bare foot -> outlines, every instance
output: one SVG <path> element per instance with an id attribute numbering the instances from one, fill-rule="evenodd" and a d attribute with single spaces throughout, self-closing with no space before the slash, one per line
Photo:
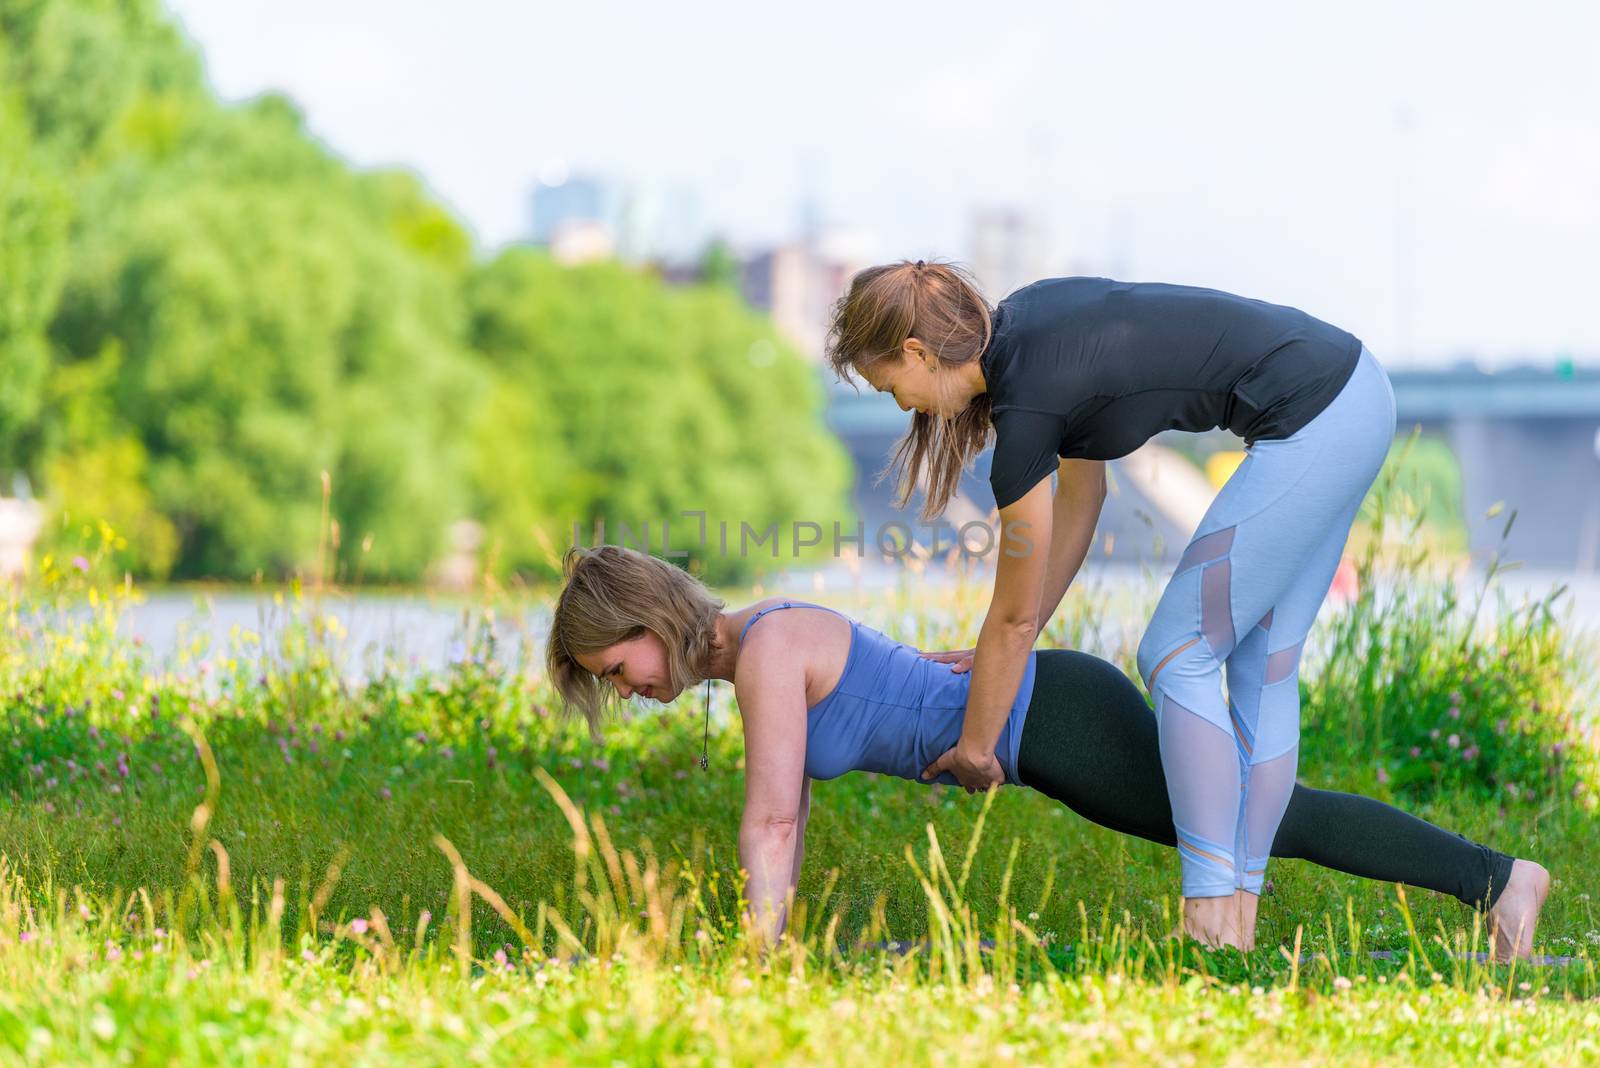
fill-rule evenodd
<path id="1" fill-rule="evenodd" d="M 1245 922 L 1247 905 L 1239 900 L 1242 890 L 1231 895 L 1224 897 L 1185 899 L 1183 913 L 1183 928 L 1188 936 L 1205 945 L 1215 948 L 1230 946 L 1247 953 L 1254 945 L 1254 906 L 1248 906 L 1249 924 Z"/>
<path id="2" fill-rule="evenodd" d="M 1246 953 L 1255 949 L 1255 937 L 1259 899 L 1259 895 L 1242 890 L 1236 890 L 1234 900 L 1239 918 L 1239 927 L 1243 940 L 1243 947 Z"/>
<path id="3" fill-rule="evenodd" d="M 1507 963 L 1514 958 L 1528 959 L 1531 955 L 1534 930 L 1540 911 L 1548 893 L 1550 879 L 1548 871 L 1536 862 L 1518 859 L 1514 863 L 1509 880 L 1488 914 L 1494 941 L 1494 960 Z"/>

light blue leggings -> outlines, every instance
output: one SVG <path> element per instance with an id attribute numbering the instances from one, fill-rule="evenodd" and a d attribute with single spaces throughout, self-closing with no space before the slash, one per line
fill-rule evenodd
<path id="1" fill-rule="evenodd" d="M 1138 668 L 1156 704 L 1161 754 L 1177 836 L 1185 897 L 1231 896 L 1237 888 L 1260 894 L 1272 842 L 1294 786 L 1300 712 L 1298 670 L 1302 645 L 1329 588 L 1355 517 L 1386 456 L 1395 432 L 1395 404 L 1387 374 L 1364 346 L 1352 376 L 1328 407 L 1288 439 L 1256 441 L 1207 511 L 1165 589 L 1137 651 Z M 1228 699 L 1221 694 L 1222 665 L 1226 664 Z"/>

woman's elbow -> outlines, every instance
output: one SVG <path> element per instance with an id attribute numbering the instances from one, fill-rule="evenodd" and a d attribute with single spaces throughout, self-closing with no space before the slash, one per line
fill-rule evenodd
<path id="1" fill-rule="evenodd" d="M 769 814 L 767 815 L 747 815 L 742 822 L 741 830 L 743 834 L 763 842 L 792 842 L 801 824 L 798 814 Z"/>
<path id="2" fill-rule="evenodd" d="M 1017 614 L 1003 613 L 989 619 L 985 627 L 1004 645 L 1030 649 L 1038 635 L 1037 617 L 1031 615 L 1025 618 Z"/>

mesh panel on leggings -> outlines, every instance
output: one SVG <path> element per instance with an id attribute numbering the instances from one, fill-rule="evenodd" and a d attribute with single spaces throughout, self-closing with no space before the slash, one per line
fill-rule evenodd
<path id="1" fill-rule="evenodd" d="M 1225 558 L 1208 566 L 1201 572 L 1201 611 L 1202 631 L 1214 656 L 1221 660 L 1228 656 L 1235 644 L 1231 612 L 1231 561 Z"/>
<path id="2" fill-rule="evenodd" d="M 1286 680 L 1297 672 L 1303 644 L 1302 642 L 1270 654 L 1267 658 L 1263 683 L 1268 685 Z"/>
<path id="3" fill-rule="evenodd" d="M 1196 539 L 1187 547 L 1176 568 L 1175 574 L 1224 556 L 1231 550 L 1236 527 L 1230 527 Z"/>
<path id="4" fill-rule="evenodd" d="M 1160 698 L 1159 742 L 1180 850 L 1185 859 L 1184 891 L 1187 896 L 1220 896 L 1236 886 L 1234 866 L 1235 837 L 1240 803 L 1238 760 L 1234 738 L 1163 693 Z M 1192 873 L 1199 881 L 1191 882 Z"/>
<path id="5" fill-rule="evenodd" d="M 1242 882 L 1244 889 L 1258 892 L 1271 850 L 1272 838 L 1281 821 L 1294 789 L 1298 750 L 1297 746 L 1278 757 L 1249 767 L 1245 800 L 1244 839 L 1245 867 Z"/>

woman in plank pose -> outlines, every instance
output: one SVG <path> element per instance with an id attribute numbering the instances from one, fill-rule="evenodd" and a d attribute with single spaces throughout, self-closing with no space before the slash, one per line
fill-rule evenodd
<path id="1" fill-rule="evenodd" d="M 775 598 L 730 611 L 698 581 L 675 566 L 629 548 L 570 549 L 547 640 L 546 670 L 568 707 L 582 711 L 596 735 L 610 694 L 669 702 L 701 680 L 717 679 L 733 682 L 745 738 L 745 801 L 737 840 L 753 917 L 767 940 L 780 936 L 801 867 L 812 780 L 869 770 L 920 782 L 929 763 L 956 743 L 973 677 L 828 608 Z M 1160 755 L 1156 720 L 1137 687 L 1113 665 L 1083 652 L 1046 649 L 1026 652 L 1021 678 L 990 751 L 1004 783 L 1036 789 L 1102 826 L 1168 845 L 1178 841 Z M 1434 889 L 1487 911 L 1498 957 L 1527 956 L 1549 881 L 1543 867 L 1469 841 L 1371 799 L 1292 784 L 1273 852 L 1356 875 Z M 936 781 L 954 785 L 956 776 L 941 770 Z"/>
<path id="2" fill-rule="evenodd" d="M 834 309 L 827 351 L 836 373 L 859 376 L 915 414 L 896 452 L 902 506 L 920 485 L 927 519 L 943 512 L 962 472 L 993 438 L 992 484 L 1003 531 L 1026 531 L 1027 550 L 998 552 L 993 595 L 974 649 L 935 655 L 973 675 L 959 737 L 927 769 L 981 790 L 1005 778 L 993 751 L 1034 644 L 1085 558 L 1105 495 L 1104 462 L 1130 454 L 1159 431 L 1229 429 L 1245 439 L 1247 457 L 1216 496 L 1178 563 L 1138 647 L 1137 666 L 1155 703 L 1155 724 L 1181 864 L 1185 928 L 1206 944 L 1249 945 L 1269 853 L 1295 785 L 1299 721 L 1299 651 L 1333 579 L 1353 518 L 1387 455 L 1395 427 L 1394 397 L 1385 372 L 1357 337 L 1300 311 L 1205 288 L 1082 277 L 1044 279 L 1019 289 L 991 309 L 963 269 L 919 259 L 859 271 Z M 1072 743 L 1067 752 L 1082 760 L 1086 747 Z"/>

